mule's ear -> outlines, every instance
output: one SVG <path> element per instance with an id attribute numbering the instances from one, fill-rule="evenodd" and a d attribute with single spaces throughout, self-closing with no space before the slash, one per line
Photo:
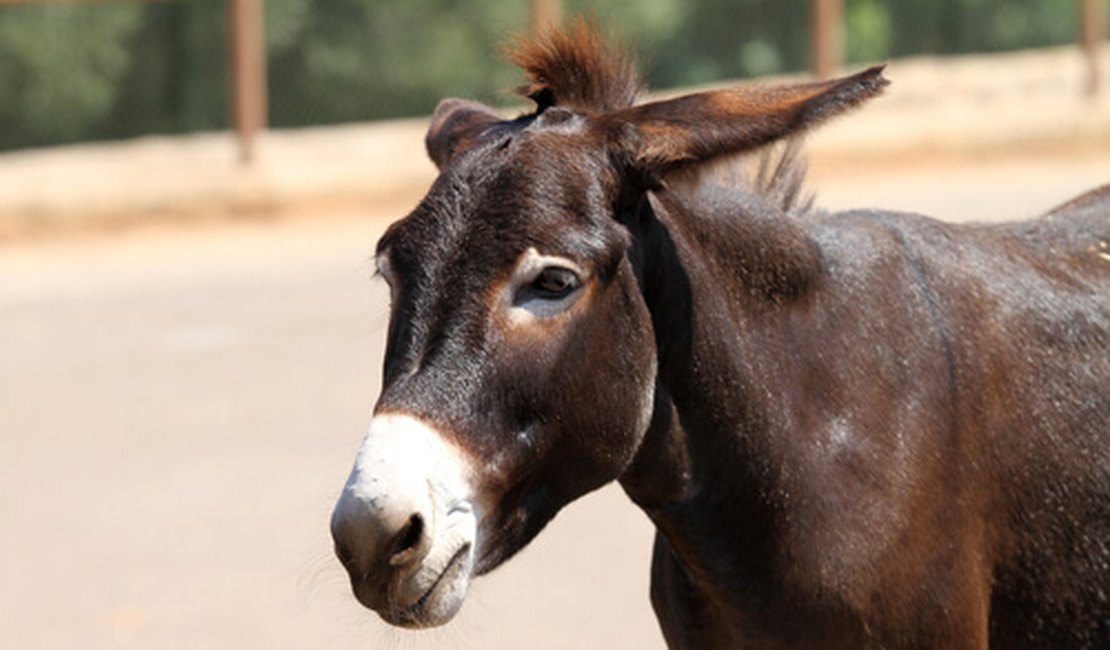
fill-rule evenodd
<path id="1" fill-rule="evenodd" d="M 883 66 L 876 66 L 855 75 L 830 81 L 771 87 L 752 87 L 700 93 L 641 105 L 607 114 L 603 120 L 618 154 L 637 171 L 655 176 L 761 146 L 803 130 L 858 105 L 881 92 L 888 82 L 882 75 Z"/>
<path id="2" fill-rule="evenodd" d="M 438 168 L 442 169 L 452 157 L 472 146 L 477 137 L 491 124 L 502 121 L 501 117 L 488 107 L 479 103 L 460 99 L 447 99 L 440 102 L 437 107 L 425 138 L 427 153 Z"/>

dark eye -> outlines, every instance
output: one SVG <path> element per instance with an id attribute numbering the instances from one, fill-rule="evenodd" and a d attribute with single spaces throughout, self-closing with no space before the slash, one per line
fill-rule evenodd
<path id="1" fill-rule="evenodd" d="M 580 286 L 580 281 L 577 275 L 571 270 L 560 267 L 545 267 L 530 285 L 529 289 L 536 297 L 547 300 L 558 300 L 570 294 Z"/>

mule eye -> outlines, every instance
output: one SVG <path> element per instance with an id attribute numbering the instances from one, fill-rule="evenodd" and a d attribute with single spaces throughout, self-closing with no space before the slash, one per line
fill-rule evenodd
<path id="1" fill-rule="evenodd" d="M 530 290 L 536 297 L 547 300 L 558 300 L 570 294 L 580 286 L 580 281 L 577 275 L 571 270 L 560 267 L 545 267 L 529 286 Z"/>
<path id="2" fill-rule="evenodd" d="M 517 265 L 507 283 L 503 285 L 502 299 L 512 323 L 523 325 L 530 323 L 536 318 L 550 318 L 566 312 L 583 294 L 584 279 L 590 276 L 574 260 L 557 256 L 542 255 L 534 248 L 529 248 L 518 259 Z"/>

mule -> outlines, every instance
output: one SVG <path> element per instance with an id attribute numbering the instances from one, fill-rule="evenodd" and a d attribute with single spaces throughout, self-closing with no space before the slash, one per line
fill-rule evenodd
<path id="1" fill-rule="evenodd" d="M 887 83 L 878 67 L 833 81 L 712 91 L 643 104 L 632 57 L 581 22 L 569 30 L 518 43 L 509 55 L 527 74 L 535 111 L 511 120 L 473 101 L 447 100 L 435 112 L 425 144 L 440 174 L 418 207 L 382 235 L 376 263 L 392 294 L 382 393 L 331 522 L 336 554 L 348 571 L 356 598 L 391 624 L 415 628 L 444 624 L 460 609 L 470 580 L 495 568 L 527 544 L 565 504 L 615 479 L 655 525 L 651 598 L 666 641 L 672 648 L 1110 648 L 1110 249 L 1110 185 L 1033 220 L 997 225 L 944 223 L 918 215 L 869 210 L 829 213 L 816 208 L 802 193 L 803 161 L 790 146 L 744 182 L 714 184 L 703 173 L 719 161 L 789 139 L 879 94 Z"/>

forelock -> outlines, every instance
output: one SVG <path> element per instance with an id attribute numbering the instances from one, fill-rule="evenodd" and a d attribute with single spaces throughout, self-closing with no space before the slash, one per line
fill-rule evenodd
<path id="1" fill-rule="evenodd" d="M 614 38 L 608 38 L 591 22 L 579 19 L 566 30 L 548 30 L 537 38 L 519 37 L 504 49 L 507 59 L 524 70 L 531 81 L 517 90 L 537 103 L 538 113 L 553 105 L 591 112 L 609 112 L 632 106 L 642 88 L 634 57 L 629 48 Z"/>

